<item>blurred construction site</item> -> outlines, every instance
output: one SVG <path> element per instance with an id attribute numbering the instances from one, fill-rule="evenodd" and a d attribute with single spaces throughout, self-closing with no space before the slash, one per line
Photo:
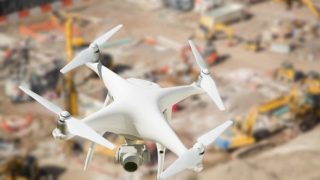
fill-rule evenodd
<path id="1" fill-rule="evenodd" d="M 229 118 L 236 123 L 213 144 L 205 155 L 204 170 L 200 173 L 185 171 L 170 179 L 197 180 L 209 180 L 213 179 L 230 180 L 320 180 L 320 174 L 320 95 L 320 0 L 116 0 L 100 1 L 94 0 L 0 0 L 0 166 L 0 180 L 23 180 L 116 179 L 122 180 L 137 179 L 149 180 L 156 178 L 157 164 L 157 156 L 156 145 L 152 142 L 145 142 L 151 155 L 151 162 L 134 173 L 125 172 L 121 166 L 115 163 L 115 152 L 99 146 L 88 171 L 83 171 L 83 164 L 90 143 L 84 140 L 74 139 L 67 142 L 52 139 L 52 131 L 56 125 L 57 118 L 31 99 L 17 87 L 22 84 L 36 93 L 59 104 L 80 119 L 103 107 L 107 91 L 99 78 L 89 68 L 81 67 L 64 77 L 59 70 L 97 37 L 118 24 L 125 25 L 103 48 L 101 59 L 102 64 L 125 78 L 132 77 L 146 79 L 167 87 L 192 83 L 197 78 L 198 70 L 187 41 L 193 39 L 210 67 L 210 71 L 215 79 L 227 110 L 219 111 L 206 95 L 199 95 L 181 102 L 173 106 L 173 119 L 170 124 L 185 144 L 190 148 L 199 135 L 215 127 Z M 106 134 L 109 140 L 118 145 L 124 142 L 123 137 L 113 134 Z M 176 159 L 175 154 L 168 152 L 165 162 L 165 168 Z"/>

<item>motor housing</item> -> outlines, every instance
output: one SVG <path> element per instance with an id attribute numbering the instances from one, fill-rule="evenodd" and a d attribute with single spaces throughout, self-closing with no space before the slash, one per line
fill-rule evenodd
<path id="1" fill-rule="evenodd" d="M 60 113 L 59 120 L 57 122 L 57 127 L 53 130 L 52 134 L 54 138 L 60 140 L 64 140 L 68 139 L 69 135 L 67 128 L 66 121 L 67 120 L 71 117 L 70 113 L 66 111 L 64 111 Z"/>

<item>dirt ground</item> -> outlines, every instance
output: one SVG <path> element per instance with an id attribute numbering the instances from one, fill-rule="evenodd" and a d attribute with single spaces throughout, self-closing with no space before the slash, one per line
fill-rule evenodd
<path id="1" fill-rule="evenodd" d="M 74 12 L 79 12 L 83 15 L 100 19 L 98 23 L 93 25 L 88 28 L 84 29 L 82 33 L 86 39 L 91 40 L 108 29 L 118 24 L 122 23 L 125 27 L 112 39 L 130 38 L 130 44 L 105 50 L 112 54 L 116 63 L 120 63 L 132 66 L 131 72 L 123 76 L 141 77 L 143 73 L 155 68 L 168 64 L 176 64 L 181 63 L 179 50 L 194 32 L 198 24 L 199 15 L 193 12 L 189 13 L 181 13 L 163 8 L 148 10 L 134 3 L 123 0 L 119 1 L 104 1 L 92 0 L 89 6 L 73 9 Z M 255 53 L 247 51 L 240 45 L 230 47 L 225 40 L 218 40 L 216 44 L 219 54 L 226 54 L 230 56 L 227 60 L 215 66 L 211 67 L 210 71 L 217 80 L 217 84 L 228 109 L 227 113 L 218 111 L 215 106 L 204 95 L 199 97 L 200 101 L 187 100 L 181 103 L 185 109 L 174 114 L 172 124 L 177 133 L 188 147 L 192 146 L 198 136 L 214 127 L 225 120 L 230 118 L 239 113 L 248 111 L 251 106 L 262 102 L 270 96 L 276 96 L 282 92 L 279 90 L 269 90 L 270 94 L 263 94 L 250 89 L 250 84 L 238 83 L 235 79 L 225 77 L 237 77 L 237 73 L 245 71 L 254 75 L 259 74 L 262 83 L 268 81 L 270 72 L 281 65 L 284 60 L 289 60 L 299 69 L 306 71 L 314 70 L 319 71 L 320 67 L 320 61 L 307 61 L 291 54 L 287 55 L 266 51 Z M 311 180 L 320 179 L 319 163 L 315 157 L 320 156 L 320 145 L 318 140 L 320 128 L 316 128 L 311 132 L 304 134 L 285 144 L 251 158 L 243 159 L 232 159 L 225 153 L 207 155 L 216 162 L 214 167 L 205 169 L 202 173 L 197 175 L 191 172 L 185 172 L 171 179 L 199 179 L 208 180 L 212 179 L 265 180 L 298 180 L 302 179 Z M 127 174 L 119 165 L 115 165 L 112 158 L 99 154 L 94 157 L 91 168 L 88 172 L 81 171 L 85 157 L 86 149 L 79 155 L 65 155 L 62 144 L 50 138 L 52 132 L 48 131 L 45 139 L 33 150 L 40 158 L 40 165 L 54 165 L 67 169 L 59 178 L 65 180 L 73 178 L 84 179 L 154 179 L 154 175 L 144 175 L 153 168 L 143 167 L 135 174 Z M 278 18 L 290 19 L 295 18 L 300 18 L 308 22 L 314 22 L 315 19 L 306 7 L 296 8 L 291 12 L 285 11 L 284 6 L 267 1 L 250 7 L 249 11 L 254 15 L 252 19 L 231 25 L 237 35 L 250 38 L 274 22 Z M 50 128 L 54 124 L 52 116 L 35 102 L 23 104 L 11 104 L 4 99 L 1 106 L 2 113 L 9 113 L 16 110 L 17 114 L 24 114 L 31 111 L 38 117 L 49 119 Z M 91 95 L 103 102 L 102 96 L 103 86 L 98 80 L 92 80 L 88 86 L 80 88 L 84 94 Z M 170 40 L 172 47 L 165 43 L 166 48 L 160 47 L 156 48 L 145 45 L 135 45 L 145 37 L 152 37 Z M 62 41 L 55 44 L 46 44 L 46 51 L 52 51 L 57 57 L 64 57 L 60 52 L 64 45 Z M 173 154 L 169 154 L 167 159 L 166 166 L 176 158 Z M 12 35 L 16 33 L 16 27 L 10 27 L 15 30 L 7 33 Z M 232 91 L 237 87 L 243 90 L 236 93 Z M 201 45 L 205 44 L 200 40 L 194 40 Z M 79 72 L 88 72 L 83 67 Z M 185 124 L 193 124 L 187 128 Z"/>
<path id="2" fill-rule="evenodd" d="M 200 179 L 206 180 L 207 179 L 219 179 L 230 180 L 234 179 L 245 180 L 253 180 L 257 179 L 266 180 L 298 180 L 302 179 L 309 180 L 315 180 L 320 178 L 320 174 L 318 170 L 320 168 L 320 164 L 316 157 L 320 156 L 320 145 L 318 139 L 320 131 L 319 127 L 312 131 L 302 135 L 285 144 L 263 153 L 256 157 L 245 159 L 236 159 L 227 163 L 219 165 L 214 168 L 205 170 L 200 176 Z"/>

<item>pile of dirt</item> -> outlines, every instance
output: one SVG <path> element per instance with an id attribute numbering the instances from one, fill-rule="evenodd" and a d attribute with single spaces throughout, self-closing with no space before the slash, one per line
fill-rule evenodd
<path id="1" fill-rule="evenodd" d="M 243 160 L 244 159 L 237 159 L 210 169 L 208 169 L 199 175 L 199 179 L 207 180 L 205 179 L 242 180 L 257 180 L 255 179 L 264 180 L 313 180 L 320 179 L 320 161 L 316 157 L 320 157 L 320 143 L 319 139 L 320 135 L 320 128 L 317 128 L 312 131 L 302 135 L 291 141 L 274 149 L 265 152 L 257 156 Z"/>

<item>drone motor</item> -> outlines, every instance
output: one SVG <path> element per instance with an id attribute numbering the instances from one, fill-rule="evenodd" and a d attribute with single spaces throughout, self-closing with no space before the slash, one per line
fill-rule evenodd
<path id="1" fill-rule="evenodd" d="M 55 139 L 63 140 L 67 139 L 68 135 L 67 126 L 65 121 L 69 118 L 71 117 L 70 113 L 66 111 L 62 111 L 64 112 L 61 112 L 59 116 L 59 120 L 57 122 L 57 127 L 53 130 L 52 134 Z"/>

